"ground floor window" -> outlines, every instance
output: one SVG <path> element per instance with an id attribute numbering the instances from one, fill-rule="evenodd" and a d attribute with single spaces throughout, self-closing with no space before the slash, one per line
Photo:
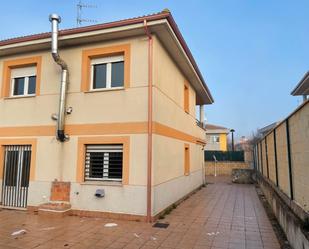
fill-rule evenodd
<path id="1" fill-rule="evenodd" d="M 86 145 L 85 171 L 85 180 L 97 180 L 122 181 L 123 161 L 123 144 L 96 144 L 94 145 Z"/>

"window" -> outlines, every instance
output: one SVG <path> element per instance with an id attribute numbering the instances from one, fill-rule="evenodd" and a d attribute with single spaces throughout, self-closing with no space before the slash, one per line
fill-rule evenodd
<path id="1" fill-rule="evenodd" d="M 185 144 L 184 151 L 184 175 L 189 175 L 190 173 L 190 155 L 189 144 Z"/>
<path id="2" fill-rule="evenodd" d="M 36 83 L 36 67 L 34 66 L 30 66 L 32 67 L 28 67 L 16 68 L 11 70 L 11 96 L 33 96 L 35 95 Z"/>
<path id="3" fill-rule="evenodd" d="M 211 141 L 214 143 L 220 143 L 220 136 L 218 135 L 214 135 L 212 136 L 211 137 Z"/>
<path id="4" fill-rule="evenodd" d="M 184 108 L 185 112 L 189 113 L 189 89 L 186 83 L 185 82 L 184 89 Z"/>
<path id="5" fill-rule="evenodd" d="M 11 60 L 7 60 L 3 62 L 3 72 L 2 70 L 3 79 L 1 89 L 0 98 L 7 98 L 17 96 L 17 97 L 30 96 L 39 96 L 40 92 L 42 57 L 40 55 L 35 57 L 20 58 Z"/>
<path id="6" fill-rule="evenodd" d="M 122 181 L 123 156 L 123 145 L 121 144 L 105 145 L 101 145 L 86 145 L 86 149 L 85 172 L 85 180 L 105 180 L 118 181 Z"/>
<path id="7" fill-rule="evenodd" d="M 91 61 L 91 82 L 92 82 L 90 90 L 105 89 L 120 88 L 124 87 L 124 56 L 121 55 L 119 56 L 106 57 L 93 59 Z"/>

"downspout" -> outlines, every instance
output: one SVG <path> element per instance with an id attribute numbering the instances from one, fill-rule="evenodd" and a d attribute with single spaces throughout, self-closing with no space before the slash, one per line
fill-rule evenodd
<path id="1" fill-rule="evenodd" d="M 52 30 L 51 53 L 54 60 L 61 68 L 62 72 L 61 73 L 61 82 L 60 91 L 59 106 L 57 118 L 57 125 L 56 138 L 61 142 L 68 140 L 69 136 L 65 133 L 64 129 L 65 117 L 66 93 L 66 92 L 68 81 L 68 75 L 69 77 L 68 67 L 66 63 L 60 56 L 58 53 L 58 25 L 61 21 L 61 17 L 56 14 L 52 14 L 48 17 L 52 25 Z"/>
<path id="2" fill-rule="evenodd" d="M 152 92 L 152 86 L 153 82 L 152 81 L 153 74 L 152 70 L 153 64 L 153 41 L 152 36 L 148 28 L 146 19 L 145 21 L 144 19 L 144 26 L 145 32 L 148 38 L 148 140 L 147 161 L 147 222 L 152 222 L 152 97 L 153 99 Z"/>

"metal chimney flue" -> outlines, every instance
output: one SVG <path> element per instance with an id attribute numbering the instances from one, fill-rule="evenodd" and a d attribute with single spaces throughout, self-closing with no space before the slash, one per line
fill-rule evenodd
<path id="1" fill-rule="evenodd" d="M 58 52 L 58 26 L 61 21 L 61 19 L 59 15 L 55 14 L 50 14 L 49 19 L 51 23 L 51 53 L 54 60 L 61 68 L 62 72 L 61 73 L 61 82 L 60 91 L 59 106 L 57 118 L 57 129 L 56 136 L 57 140 L 63 142 L 67 140 L 68 140 L 69 136 L 65 133 L 64 128 L 65 120 L 65 116 L 66 110 L 65 112 L 66 104 L 66 94 L 68 82 L 69 73 L 68 71 L 68 67 L 66 63 L 60 56 Z"/>

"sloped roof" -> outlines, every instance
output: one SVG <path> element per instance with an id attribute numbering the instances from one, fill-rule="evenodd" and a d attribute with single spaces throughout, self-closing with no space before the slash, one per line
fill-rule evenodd
<path id="1" fill-rule="evenodd" d="M 111 22 L 93 25 L 83 27 L 68 29 L 60 30 L 59 37 L 61 37 L 83 33 L 107 29 L 120 27 L 128 25 L 144 23 L 142 22 L 147 21 L 154 21 L 159 20 L 166 19 L 173 31 L 186 55 L 191 63 L 203 86 L 206 90 L 207 94 L 209 98 L 209 103 L 213 103 L 214 100 L 198 67 L 196 62 L 179 29 L 171 13 L 167 10 L 162 10 L 164 11 L 158 13 L 127 19 Z M 46 39 L 51 37 L 51 32 L 46 32 L 44 33 L 35 34 L 13 38 L 0 41 L 0 48 L 4 49 L 9 45 L 27 42 L 38 41 L 36 40 Z"/>
<path id="2" fill-rule="evenodd" d="M 68 35 L 76 34 L 86 32 L 99 30 L 104 29 L 115 27 L 125 26 L 126 25 L 138 23 L 145 20 L 150 21 L 168 17 L 172 15 L 167 11 L 163 11 L 161 12 L 147 15 L 131 18 L 116 21 L 86 26 L 74 28 L 60 30 L 59 33 L 59 37 L 63 36 Z M 44 32 L 42 33 L 34 34 L 23 36 L 0 40 L 0 46 L 2 46 L 17 43 L 28 41 L 32 41 L 51 37 L 51 32 Z"/>
<path id="3" fill-rule="evenodd" d="M 276 122 L 272 123 L 266 126 L 259 129 L 258 128 L 258 133 L 259 133 L 263 135 L 267 134 L 268 132 L 278 125 L 279 122 Z"/>
<path id="4" fill-rule="evenodd" d="M 291 93 L 291 95 L 295 96 L 304 95 L 309 95 L 309 71 L 307 71 L 307 72 L 303 77 L 301 80 L 293 90 Z"/>
<path id="5" fill-rule="evenodd" d="M 229 129 L 225 127 L 212 124 L 206 124 L 205 128 L 207 129 L 205 130 L 215 130 L 224 129 L 228 130 Z"/>

